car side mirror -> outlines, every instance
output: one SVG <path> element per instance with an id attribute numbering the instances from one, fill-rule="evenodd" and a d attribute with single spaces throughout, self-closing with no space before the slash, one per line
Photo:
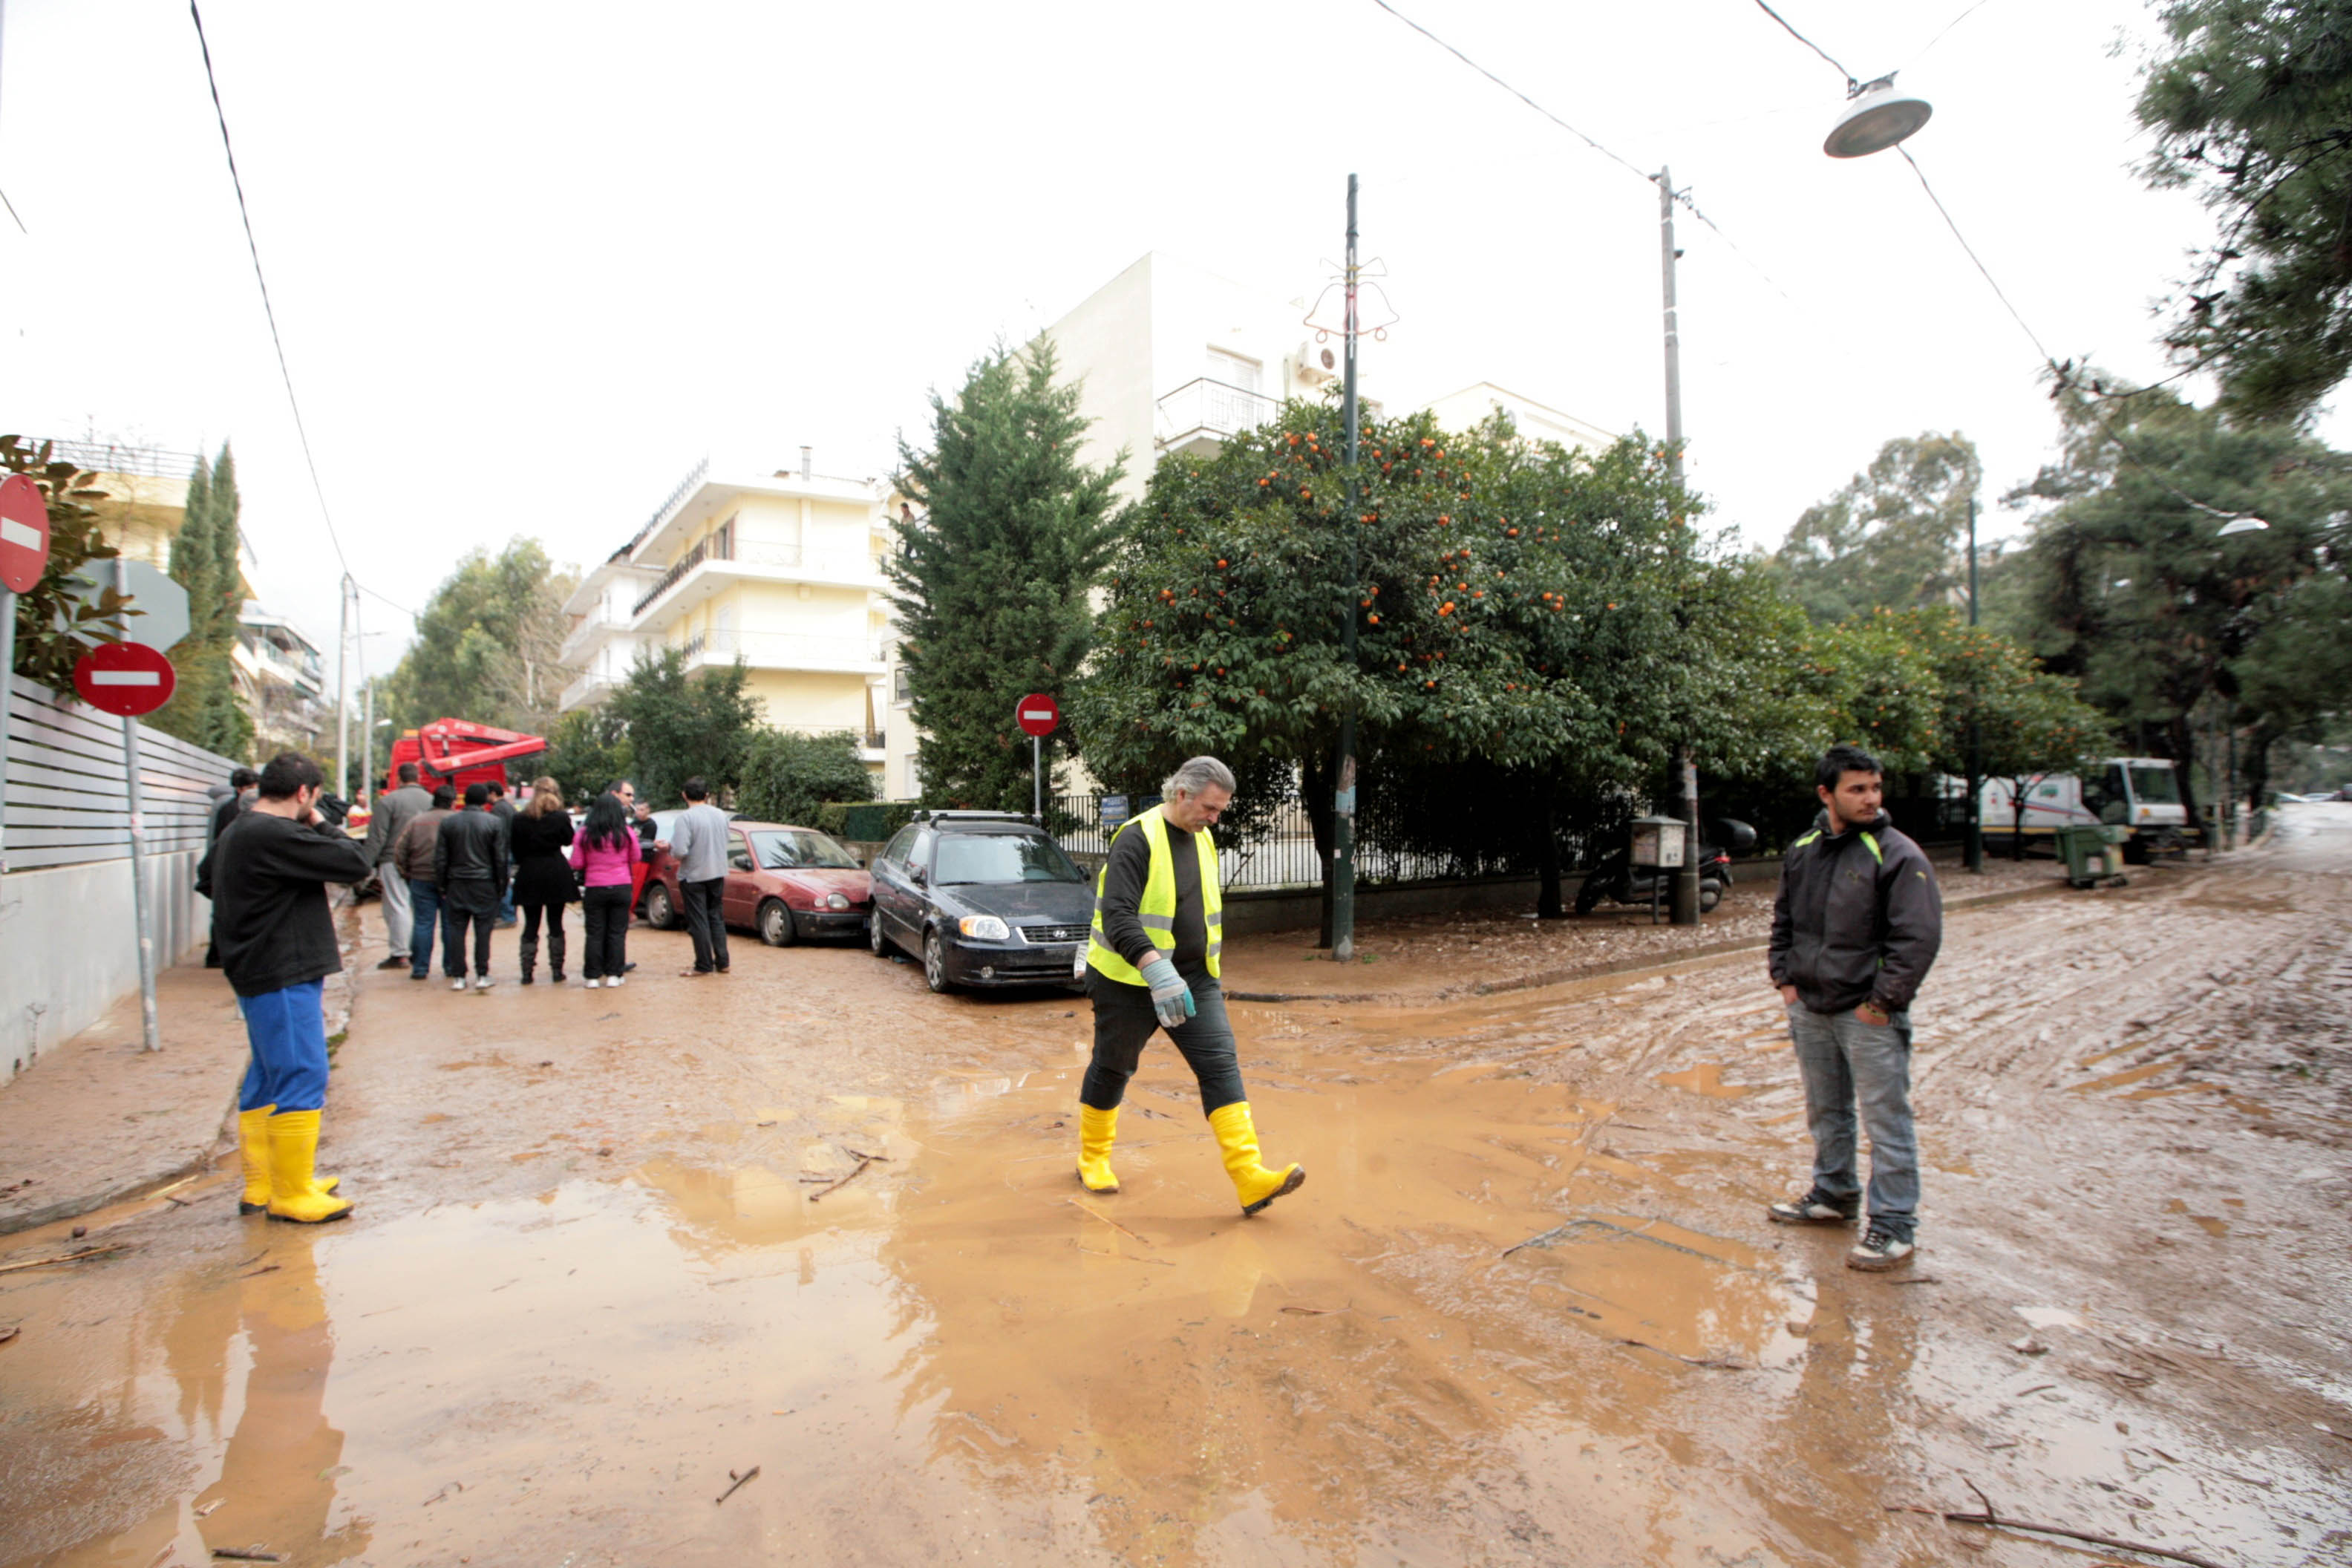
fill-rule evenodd
<path id="1" fill-rule="evenodd" d="M 911 881 L 917 885 L 927 885 L 928 876 L 925 868 L 919 865 L 909 867 L 908 875 Z"/>
<path id="2" fill-rule="evenodd" d="M 749 872 L 753 868 L 749 856 L 740 852 L 730 855 L 730 863 L 733 869 Z"/>

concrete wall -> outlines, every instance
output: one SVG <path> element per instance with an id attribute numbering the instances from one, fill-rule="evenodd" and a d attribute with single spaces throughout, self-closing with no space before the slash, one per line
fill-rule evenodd
<path id="1" fill-rule="evenodd" d="M 14 872 L 0 878 L 0 1084 L 30 1066 L 39 1054 L 87 1028 L 138 985 L 138 959 L 129 859 L 117 859 Z M 189 849 L 149 856 L 143 862 L 159 971 L 200 949 L 206 939 L 210 904 L 193 890 L 198 852 Z"/>

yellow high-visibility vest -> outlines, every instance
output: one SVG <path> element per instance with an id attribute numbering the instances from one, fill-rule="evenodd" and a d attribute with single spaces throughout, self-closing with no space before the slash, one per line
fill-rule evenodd
<path id="1" fill-rule="evenodd" d="M 1130 829 L 1140 828 L 1146 833 L 1150 849 L 1149 870 L 1138 910 L 1141 923 L 1155 947 L 1163 953 L 1172 952 L 1176 940 L 1174 929 L 1177 900 L 1170 832 L 1161 807 L 1155 806 L 1123 825 L 1112 839 Z M 1222 902 L 1216 853 L 1210 833 L 1196 834 L 1206 942 L 1206 966 L 1211 977 L 1219 976 L 1222 944 Z M 1108 860 L 1098 873 L 1087 963 L 1108 979 L 1133 985 L 1145 984 L 1139 970 L 1104 942 L 1103 898 L 1108 874 Z"/>

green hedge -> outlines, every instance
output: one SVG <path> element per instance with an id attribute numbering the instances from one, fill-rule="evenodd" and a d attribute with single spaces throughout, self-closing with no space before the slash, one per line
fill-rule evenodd
<path id="1" fill-rule="evenodd" d="M 921 804 L 916 801 L 829 803 L 818 806 L 814 826 L 834 837 L 853 842 L 885 842 L 910 821 Z"/>

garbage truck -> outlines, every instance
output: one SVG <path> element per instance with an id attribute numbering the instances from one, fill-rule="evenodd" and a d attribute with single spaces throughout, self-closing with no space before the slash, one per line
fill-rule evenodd
<path id="1" fill-rule="evenodd" d="M 2126 828 L 2125 858 L 2134 864 L 2143 864 L 2155 855 L 2179 852 L 2194 839 L 2175 763 L 2168 759 L 2136 757 L 2104 758 L 2084 773 L 2033 775 L 2022 781 L 1990 777 L 1983 783 L 1980 804 L 1983 834 L 1988 847 L 2011 848 L 2021 827 L 2028 849 L 2050 849 L 2058 827 L 2069 826 L 2101 825 Z M 2021 781 L 2025 785 L 2025 807 L 2021 824 L 2012 788 Z"/>

